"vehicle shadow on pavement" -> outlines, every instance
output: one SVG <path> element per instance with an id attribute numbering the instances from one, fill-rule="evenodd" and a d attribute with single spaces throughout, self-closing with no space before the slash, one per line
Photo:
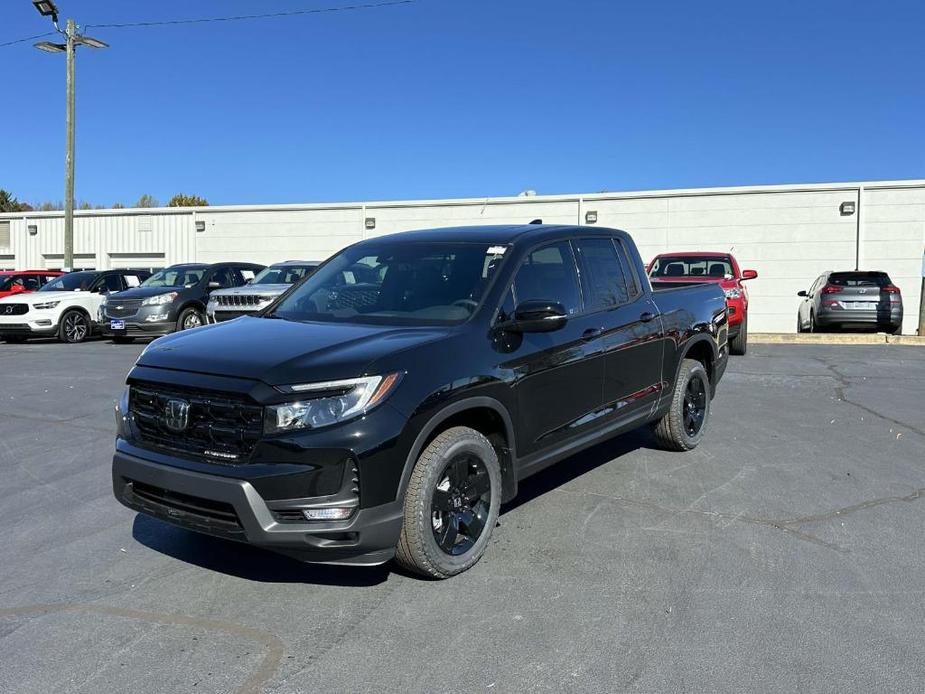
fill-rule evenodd
<path id="1" fill-rule="evenodd" d="M 308 564 L 248 545 L 205 535 L 173 526 L 161 521 L 138 513 L 133 523 L 132 533 L 135 540 L 150 549 L 190 564 L 247 580 L 276 583 L 297 583 L 359 587 L 376 585 L 386 580 L 390 572 L 388 564 L 374 567 L 361 567 Z"/>
<path id="2" fill-rule="evenodd" d="M 650 429 L 644 426 L 587 449 L 561 461 L 542 471 L 520 482 L 516 498 L 501 507 L 501 516 L 571 481 L 592 470 L 640 448 L 660 450 Z"/>

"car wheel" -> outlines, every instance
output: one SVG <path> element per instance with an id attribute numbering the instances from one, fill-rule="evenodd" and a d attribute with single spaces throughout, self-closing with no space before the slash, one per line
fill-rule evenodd
<path id="1" fill-rule="evenodd" d="M 90 319 L 82 311 L 76 310 L 69 310 L 62 315 L 58 337 L 62 342 L 73 343 L 78 343 L 82 342 L 90 335 L 91 329 Z"/>
<path id="2" fill-rule="evenodd" d="M 133 342 L 135 338 L 127 336 L 112 336 L 112 342 L 116 344 L 129 344 Z"/>
<path id="3" fill-rule="evenodd" d="M 499 514 L 501 489 L 501 470 L 495 449 L 481 433 L 466 427 L 453 427 L 441 433 L 421 453 L 412 472 L 405 497 L 402 529 L 396 552 L 396 561 L 408 570 L 428 577 L 442 579 L 455 575 L 471 567 L 480 559 L 486 548 Z"/>
<path id="4" fill-rule="evenodd" d="M 815 321 L 815 317 L 813 312 L 811 310 L 809 318 L 809 327 L 807 332 L 814 333 L 819 331 Z"/>
<path id="5" fill-rule="evenodd" d="M 730 341 L 730 353 L 734 355 L 745 355 L 747 350 L 747 317 L 744 318 L 737 335 Z"/>
<path id="6" fill-rule="evenodd" d="M 180 331 L 199 327 L 205 324 L 205 320 L 203 314 L 195 308 L 188 308 L 180 313 L 177 325 L 177 330 Z"/>
<path id="7" fill-rule="evenodd" d="M 710 387 L 708 374 L 702 363 L 691 359 L 684 359 L 681 363 L 675 385 L 669 410 L 654 426 L 655 437 L 661 445 L 668 450 L 683 451 L 691 450 L 697 446 L 703 438 L 709 418 L 710 410 Z"/>
<path id="8" fill-rule="evenodd" d="M 806 332 L 806 331 L 803 325 L 800 315 L 798 311 L 797 319 L 796 332 L 798 333 L 802 333 Z"/>

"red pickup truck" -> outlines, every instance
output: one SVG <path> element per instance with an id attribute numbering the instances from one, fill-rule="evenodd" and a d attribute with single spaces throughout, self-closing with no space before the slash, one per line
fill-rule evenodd
<path id="1" fill-rule="evenodd" d="M 729 345 L 731 354 L 742 355 L 746 353 L 747 345 L 747 324 L 748 296 L 744 281 L 756 278 L 759 274 L 754 270 L 741 270 L 735 257 L 728 253 L 708 252 L 678 252 L 659 254 L 649 263 L 647 270 L 649 277 L 655 281 L 669 283 L 687 284 L 708 282 L 718 284 L 724 291 L 727 303 L 729 327 Z"/>

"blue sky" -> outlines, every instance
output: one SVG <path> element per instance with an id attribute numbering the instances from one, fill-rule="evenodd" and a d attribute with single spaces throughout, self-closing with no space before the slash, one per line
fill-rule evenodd
<path id="1" fill-rule="evenodd" d="M 164 201 L 178 191 L 203 195 L 213 204 L 507 195 L 529 188 L 548 193 L 925 177 L 925 2 L 897 0 L 885 3 L 805 2 L 623 2 L 600 0 L 419 0 L 399 7 L 233 23 L 134 29 L 91 28 L 88 32 L 113 44 L 109 51 L 80 50 L 77 67 L 77 198 L 97 204 L 132 203 L 144 192 Z M 0 50 L 5 99 L 0 111 L 0 186 L 29 202 L 63 198 L 64 56 L 40 53 L 28 43 Z M 351 4 L 351 0 L 163 0 L 147 3 L 104 0 L 57 0 L 63 14 L 85 24 L 200 17 Z M 4 0 L 0 15 L 0 42 L 40 33 L 49 26 L 27 0 Z"/>

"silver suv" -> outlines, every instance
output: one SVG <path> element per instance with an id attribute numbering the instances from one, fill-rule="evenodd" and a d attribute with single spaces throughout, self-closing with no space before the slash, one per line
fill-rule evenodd
<path id="1" fill-rule="evenodd" d="M 835 272 L 829 271 L 819 276 L 808 291 L 800 291 L 797 295 L 803 299 L 798 310 L 797 332 L 813 332 L 829 328 L 874 328 L 895 334 L 902 332 L 903 308 L 901 292 L 885 272 L 873 271 L 849 271 Z"/>
<path id="2" fill-rule="evenodd" d="M 207 307 L 207 318 L 209 323 L 218 323 L 256 312 L 266 307 L 293 284 L 308 276 L 320 265 L 320 261 L 305 261 L 294 260 L 275 264 L 266 268 L 244 286 L 214 291 L 210 295 Z"/>

